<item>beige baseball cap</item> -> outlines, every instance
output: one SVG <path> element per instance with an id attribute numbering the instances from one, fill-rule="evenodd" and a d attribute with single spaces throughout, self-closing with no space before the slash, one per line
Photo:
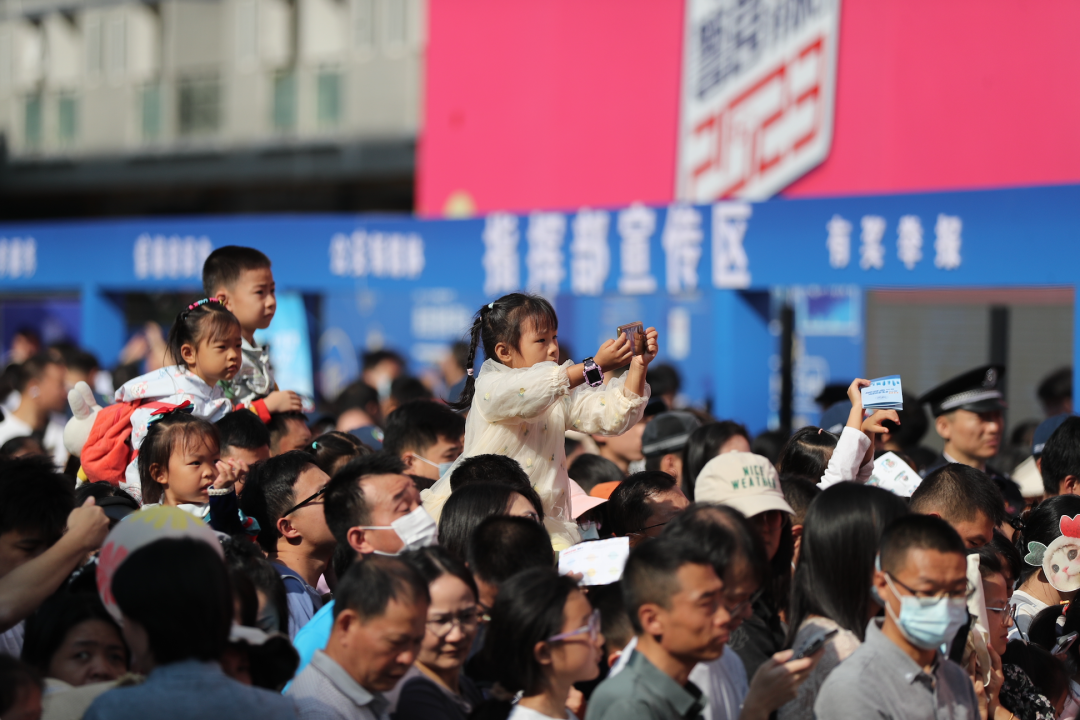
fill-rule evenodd
<path id="1" fill-rule="evenodd" d="M 780 487 L 777 471 L 768 459 L 756 454 L 741 452 L 729 452 L 715 457 L 704 466 L 695 483 L 694 493 L 696 501 L 716 503 L 731 506 L 749 517 L 771 510 L 778 510 L 794 515 L 793 510 L 785 499 Z"/>

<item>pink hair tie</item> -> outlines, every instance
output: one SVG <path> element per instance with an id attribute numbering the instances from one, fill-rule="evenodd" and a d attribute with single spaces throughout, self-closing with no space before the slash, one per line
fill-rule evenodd
<path id="1" fill-rule="evenodd" d="M 467 374 L 469 377 L 473 377 L 474 373 L 474 370 L 471 368 L 467 370 Z"/>
<path id="2" fill-rule="evenodd" d="M 817 434 L 821 434 L 823 430 L 822 428 L 819 428 Z"/>

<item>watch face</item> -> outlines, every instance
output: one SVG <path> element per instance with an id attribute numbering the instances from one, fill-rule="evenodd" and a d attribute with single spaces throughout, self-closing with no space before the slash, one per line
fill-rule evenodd
<path id="1" fill-rule="evenodd" d="M 589 366 L 584 371 L 585 379 L 591 384 L 602 382 L 602 375 L 598 366 Z"/>

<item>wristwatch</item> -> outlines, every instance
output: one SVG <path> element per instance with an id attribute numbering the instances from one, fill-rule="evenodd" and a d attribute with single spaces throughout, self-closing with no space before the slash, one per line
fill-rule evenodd
<path id="1" fill-rule="evenodd" d="M 586 383 L 592 387 L 599 387 L 603 382 L 604 374 L 600 366 L 595 362 L 593 357 L 588 357 L 583 362 L 583 372 Z"/>

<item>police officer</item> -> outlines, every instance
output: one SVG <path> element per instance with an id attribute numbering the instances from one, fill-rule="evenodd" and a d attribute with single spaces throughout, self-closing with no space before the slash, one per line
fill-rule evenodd
<path id="1" fill-rule="evenodd" d="M 1003 411 L 1006 407 L 1001 388 L 1005 367 L 998 365 L 987 365 L 964 373 L 941 384 L 919 398 L 919 403 L 928 404 L 935 421 L 935 429 L 945 442 L 943 454 L 923 472 L 925 477 L 946 463 L 961 463 L 983 471 L 996 480 L 1005 479 L 1005 475 L 986 465 L 998 453 L 1004 430 Z"/>

